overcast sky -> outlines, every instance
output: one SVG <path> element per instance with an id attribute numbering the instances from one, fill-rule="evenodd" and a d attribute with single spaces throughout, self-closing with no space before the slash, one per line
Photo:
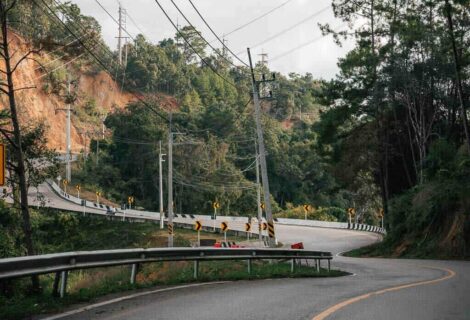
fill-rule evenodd
<path id="1" fill-rule="evenodd" d="M 269 67 L 273 70 L 279 71 L 285 74 L 292 72 L 302 73 L 311 72 L 315 78 L 330 79 L 338 72 L 337 63 L 338 58 L 344 56 L 352 47 L 351 42 L 339 47 L 333 42 L 332 36 L 322 37 L 317 23 L 329 23 L 333 27 L 342 26 L 342 22 L 334 18 L 331 6 L 331 0 L 290 0 L 288 3 L 256 22 L 226 37 L 228 46 L 236 53 L 242 52 L 240 57 L 247 62 L 246 47 L 252 47 L 253 60 L 261 59 L 258 55 L 263 51 L 268 54 Z M 288 0 L 193 0 L 193 2 L 217 34 L 222 35 L 231 31 L 253 19 L 286 2 Z M 175 30 L 157 5 L 154 0 L 120 0 L 121 4 L 127 11 L 128 15 L 126 29 L 133 35 L 140 33 L 139 28 L 143 31 L 146 38 L 153 42 L 157 42 L 161 40 L 175 35 Z M 116 48 L 116 39 L 118 31 L 117 25 L 99 6 L 95 0 L 73 0 L 81 9 L 84 14 L 94 16 L 102 26 L 102 32 L 105 40 L 112 48 Z M 187 0 L 174 0 L 188 18 L 204 35 L 209 41 L 214 38 Z M 159 0 L 174 21 L 179 21 L 179 25 L 185 25 L 185 21 L 178 13 L 170 0 Z M 118 15 L 118 0 L 98 0 L 116 19 Z M 256 45 L 304 20 L 306 21 L 293 29 L 261 45 Z M 276 57 L 315 39 L 314 42 L 277 59 Z M 213 42 L 214 46 L 220 47 L 219 42 Z M 133 24 L 130 18 L 137 23 L 138 28 Z M 319 13 L 309 19 L 314 13 Z"/>

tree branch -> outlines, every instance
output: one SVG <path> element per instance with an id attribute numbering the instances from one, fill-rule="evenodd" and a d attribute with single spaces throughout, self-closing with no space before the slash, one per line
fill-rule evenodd
<path id="1" fill-rule="evenodd" d="M 8 135 L 7 133 L 8 131 L 1 128 L 0 127 L 0 132 L 11 145 L 15 148 L 17 148 L 17 146 L 15 142 L 11 140 L 11 139 Z"/>
<path id="2" fill-rule="evenodd" d="M 18 61 L 13 68 L 11 72 L 12 73 L 14 73 L 20 64 L 25 60 L 30 59 L 29 56 L 29 55 L 34 54 L 39 54 L 42 49 L 43 48 L 36 50 L 31 50 Z"/>
<path id="3" fill-rule="evenodd" d="M 20 90 L 34 89 L 38 87 L 35 86 L 26 86 L 28 87 L 23 87 L 16 89 L 13 90 L 13 92 L 22 91 Z"/>

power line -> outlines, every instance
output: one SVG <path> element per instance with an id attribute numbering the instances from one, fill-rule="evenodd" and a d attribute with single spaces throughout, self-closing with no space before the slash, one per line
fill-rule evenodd
<path id="1" fill-rule="evenodd" d="M 200 32 L 196 32 L 196 33 L 199 37 L 201 39 L 212 49 L 214 53 L 223 59 L 236 68 L 238 68 L 238 66 L 236 65 L 229 59 L 223 55 L 215 48 L 204 38 Z M 170 0 L 171 2 L 177 10 L 182 16 L 189 25 L 195 30 L 197 30 L 196 29 L 186 16 L 174 1 L 175 0 Z M 182 34 L 178 29 L 178 34 L 179 32 L 182 37 Z"/>
<path id="2" fill-rule="evenodd" d="M 201 60 L 205 65 L 209 67 L 212 71 L 224 81 L 236 89 L 237 89 L 236 85 L 232 82 L 228 80 L 213 68 L 208 62 L 204 60 L 200 54 L 195 49 L 189 41 L 179 30 L 179 29 L 162 6 L 158 0 L 155 0 L 156 3 L 160 8 L 168 20 L 170 22 L 180 35 L 187 44 L 193 51 Z"/>
<path id="3" fill-rule="evenodd" d="M 215 32 L 205 19 L 197 8 L 192 1 L 193 0 L 188 0 L 194 9 L 205 24 L 216 38 L 222 45 L 222 46 L 226 49 L 239 61 L 244 65 L 248 67 L 250 66 L 240 58 L 234 53 L 232 51 L 228 46 L 226 46 L 224 41 L 220 39 L 220 38 Z"/>
<path id="4" fill-rule="evenodd" d="M 60 18 L 48 4 L 44 0 L 40 0 L 43 4 L 62 25 L 64 29 L 68 31 L 81 45 L 97 62 L 112 78 L 114 78 L 112 73 L 100 58 L 96 56 L 96 55 L 91 49 L 87 47 L 84 43 L 70 28 L 67 24 L 63 22 Z M 132 93 L 137 99 L 158 116 L 168 122 L 168 119 L 163 115 L 158 112 L 152 107 L 142 98 L 138 94 Z M 41 7 L 37 4 L 36 0 L 32 0 L 40 9 Z"/>
<path id="5" fill-rule="evenodd" d="M 330 8 L 330 5 L 329 5 L 325 7 L 307 17 L 291 26 L 285 29 L 266 39 L 250 47 L 252 49 L 260 46 L 266 43 L 271 41 L 276 38 L 286 33 L 303 24 L 308 21 L 324 12 Z M 236 54 L 241 54 L 245 52 L 243 50 L 239 52 Z"/>
<path id="6" fill-rule="evenodd" d="M 240 30 L 241 30 L 255 22 L 265 17 L 275 11 L 281 8 L 293 0 L 288 0 L 283 3 L 276 7 L 275 7 L 267 12 L 255 18 L 236 28 L 227 33 L 225 33 L 225 36 L 231 35 L 232 34 Z M 216 39 L 212 40 L 215 41 L 215 40 Z"/>
<path id="7" fill-rule="evenodd" d="M 326 37 L 322 35 L 308 41 L 301 44 L 278 55 L 271 59 L 269 60 L 272 61 L 279 59 L 292 53 L 309 45 Z M 336 29 L 336 30 L 341 28 L 346 24 L 343 24 L 334 29 Z"/>
<path id="8" fill-rule="evenodd" d="M 139 26 L 128 12 L 126 12 L 127 17 L 129 18 L 134 25 L 140 32 L 143 36 L 144 32 Z"/>
<path id="9" fill-rule="evenodd" d="M 119 22 L 117 20 L 98 0 L 95 0 L 95 1 L 107 14 L 115 23 L 119 25 Z M 121 27 L 128 36 L 134 41 L 135 41 L 134 37 L 124 28 Z"/>

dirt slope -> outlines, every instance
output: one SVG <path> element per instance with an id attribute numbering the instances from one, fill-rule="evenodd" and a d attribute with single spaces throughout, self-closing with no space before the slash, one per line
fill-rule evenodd
<path id="1" fill-rule="evenodd" d="M 44 122 L 48 127 L 47 131 L 48 145 L 59 152 L 64 152 L 65 146 L 65 131 L 66 123 L 65 112 L 57 110 L 65 107 L 64 98 L 54 94 L 47 94 L 43 88 L 46 84 L 46 77 L 42 77 L 45 73 L 35 59 L 44 63 L 58 58 L 45 53 L 32 56 L 35 60 L 31 59 L 24 60 L 20 65 L 15 73 L 14 81 L 16 88 L 35 86 L 35 88 L 22 90 L 17 92 L 18 108 L 22 126 L 29 126 L 39 122 Z M 60 68 L 70 68 L 78 80 L 77 91 L 79 98 L 74 106 L 75 109 L 83 107 L 83 100 L 94 100 L 101 114 L 105 114 L 116 108 L 123 108 L 126 104 L 135 99 L 131 93 L 121 92 L 119 87 L 106 72 L 101 72 L 94 75 L 80 68 L 76 69 L 71 63 Z M 84 142 L 89 143 L 90 135 L 86 136 L 86 132 L 96 131 L 96 124 L 86 123 L 77 120 L 75 116 L 72 116 L 71 136 L 72 140 L 72 152 L 77 153 L 84 149 Z M 17 51 L 12 63 L 17 62 L 30 48 L 24 40 L 13 32 L 10 32 L 11 52 Z M 0 95 L 0 109 L 8 108 L 6 95 Z M 58 59 L 59 66 L 68 62 L 70 58 L 64 60 Z"/>

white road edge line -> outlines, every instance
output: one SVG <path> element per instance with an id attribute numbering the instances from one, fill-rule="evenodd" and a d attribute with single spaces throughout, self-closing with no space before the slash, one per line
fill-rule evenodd
<path id="1" fill-rule="evenodd" d="M 198 283 L 194 284 L 184 285 L 174 287 L 159 289 L 138 293 L 122 297 L 113 299 L 106 301 L 90 305 L 73 310 L 69 311 L 56 315 L 44 318 L 39 318 L 42 320 L 52 320 L 64 318 L 64 317 L 73 315 L 94 309 L 104 306 L 124 301 L 143 296 L 163 292 L 194 287 L 204 286 L 208 285 L 221 284 L 231 282 L 229 281 L 215 281 L 217 282 Z"/>

